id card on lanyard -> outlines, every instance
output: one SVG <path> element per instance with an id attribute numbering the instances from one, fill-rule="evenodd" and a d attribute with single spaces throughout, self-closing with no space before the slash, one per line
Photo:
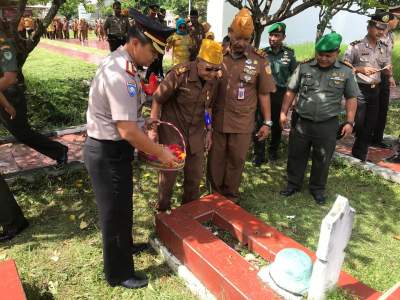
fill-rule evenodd
<path id="1" fill-rule="evenodd" d="M 240 84 L 238 91 L 238 95 L 237 99 L 240 101 L 244 100 L 245 98 L 245 89 L 243 85 L 243 81 L 241 81 Z"/>

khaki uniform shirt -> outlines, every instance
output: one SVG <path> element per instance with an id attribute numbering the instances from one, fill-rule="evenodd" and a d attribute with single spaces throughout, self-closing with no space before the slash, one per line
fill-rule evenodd
<path id="1" fill-rule="evenodd" d="M 352 68 L 337 60 L 332 67 L 325 69 L 320 69 L 316 60 L 314 59 L 310 61 L 302 63 L 298 66 L 290 79 L 289 78 L 288 89 L 298 94 L 299 98 L 296 106 L 296 110 L 300 117 L 317 122 L 325 121 L 340 114 L 341 110 L 341 103 L 343 96 L 347 99 L 359 96 L 360 92 Z"/>
<path id="2" fill-rule="evenodd" d="M 174 67 L 167 75 L 154 94 L 152 99 L 163 105 L 162 106 L 161 120 L 173 123 L 180 130 L 184 137 L 189 150 L 191 154 L 204 150 L 205 132 L 205 124 L 204 117 L 206 108 L 209 108 L 215 98 L 217 85 L 218 81 L 206 81 L 203 85 L 197 71 L 197 66 L 196 62 L 189 62 Z M 159 138 L 161 143 L 168 144 L 179 142 L 179 137 L 177 133 L 170 128 L 165 126 L 159 126 Z"/>
<path id="3" fill-rule="evenodd" d="M 274 52 L 270 46 L 263 50 L 268 54 L 268 58 L 270 63 L 273 77 L 275 81 L 276 85 L 282 88 L 286 88 L 288 79 L 294 71 L 297 65 L 296 56 L 295 58 L 294 50 L 283 45 L 278 52 Z"/>
<path id="4" fill-rule="evenodd" d="M 129 26 L 129 22 L 128 18 L 123 16 L 119 17 L 117 17 L 114 15 L 107 17 L 107 18 L 104 24 L 105 33 L 119 37 L 125 37 L 128 31 Z"/>
<path id="5" fill-rule="evenodd" d="M 253 132 L 255 123 L 255 112 L 257 107 L 259 94 L 265 95 L 275 91 L 276 87 L 273 80 L 269 63 L 265 55 L 262 51 L 256 50 L 253 47 L 249 46 L 242 57 L 235 59 L 231 55 L 229 47 L 224 50 L 223 67 L 223 78 L 219 82 L 216 100 L 213 106 L 213 128 L 219 132 L 228 133 L 249 133 Z"/>
<path id="6" fill-rule="evenodd" d="M 112 140 L 116 141 L 121 140 L 121 138 L 116 127 L 116 121 L 134 121 L 139 123 L 143 122 L 140 111 L 145 100 L 145 96 L 142 90 L 140 79 L 130 56 L 121 46 L 102 61 L 92 82 L 89 94 L 89 103 L 87 113 L 87 133 L 90 137 L 102 140 Z"/>
<path id="7" fill-rule="evenodd" d="M 347 49 L 344 56 L 344 60 L 347 61 L 355 67 L 372 67 L 377 69 L 381 69 L 390 64 L 390 51 L 387 45 L 380 41 L 379 40 L 375 48 L 372 47 L 369 42 L 367 36 L 362 40 L 353 42 Z M 359 73 L 357 75 L 357 79 L 358 83 L 367 84 L 376 84 L 380 83 L 381 79 L 381 72 L 378 72 L 369 76 Z"/>

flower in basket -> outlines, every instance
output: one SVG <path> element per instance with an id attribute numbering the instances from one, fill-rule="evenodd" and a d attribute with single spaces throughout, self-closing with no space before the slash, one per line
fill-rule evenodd
<path id="1" fill-rule="evenodd" d="M 183 161 L 185 159 L 186 155 L 186 154 L 180 146 L 176 144 L 172 144 L 167 146 L 179 161 Z"/>

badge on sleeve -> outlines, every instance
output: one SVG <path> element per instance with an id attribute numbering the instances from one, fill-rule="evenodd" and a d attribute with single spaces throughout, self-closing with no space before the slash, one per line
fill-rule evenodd
<path id="1" fill-rule="evenodd" d="M 137 87 L 136 83 L 132 82 L 127 82 L 127 87 L 128 93 L 130 97 L 133 97 L 137 95 Z"/>
<path id="2" fill-rule="evenodd" d="M 12 52 L 7 50 L 8 51 L 4 51 L 3 55 L 6 60 L 11 60 L 13 57 Z"/>

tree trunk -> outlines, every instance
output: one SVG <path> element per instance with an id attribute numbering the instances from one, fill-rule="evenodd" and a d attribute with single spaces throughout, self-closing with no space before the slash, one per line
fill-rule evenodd
<path id="1" fill-rule="evenodd" d="M 259 48 L 261 40 L 261 37 L 265 27 L 258 23 L 255 23 L 254 36 L 254 46 L 255 48 Z"/>

